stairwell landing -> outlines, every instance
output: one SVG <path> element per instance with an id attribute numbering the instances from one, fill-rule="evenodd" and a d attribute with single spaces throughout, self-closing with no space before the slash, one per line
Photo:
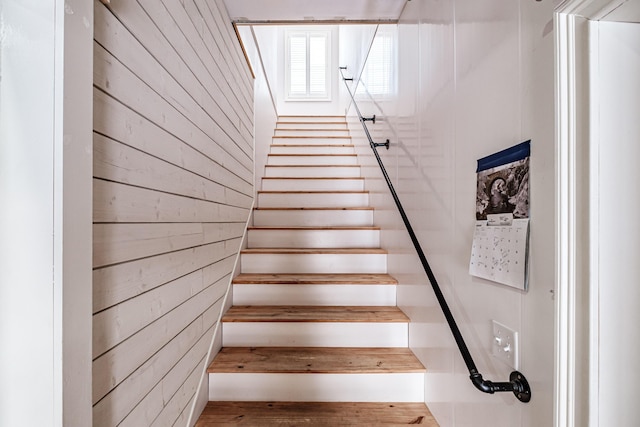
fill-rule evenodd
<path id="1" fill-rule="evenodd" d="M 425 368 L 408 347 L 408 318 L 396 305 L 396 280 L 387 273 L 387 252 L 380 247 L 380 231 L 373 223 L 373 212 L 344 117 L 310 116 L 280 116 L 275 130 L 254 214 L 254 225 L 248 229 L 248 248 L 241 253 L 241 272 L 233 281 L 233 303 L 222 319 L 222 348 L 209 367 L 209 402 L 195 426 L 232 425 L 398 425 L 407 424 L 438 425 L 424 403 Z"/>

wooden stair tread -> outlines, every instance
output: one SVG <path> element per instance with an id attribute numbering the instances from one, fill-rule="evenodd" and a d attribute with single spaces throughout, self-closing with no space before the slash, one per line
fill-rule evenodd
<path id="1" fill-rule="evenodd" d="M 269 274 L 241 273 L 233 279 L 233 283 L 250 284 L 307 284 L 311 285 L 318 284 L 362 284 L 366 285 L 381 284 L 397 284 L 397 280 L 388 274 Z"/>
<path id="2" fill-rule="evenodd" d="M 321 254 L 341 254 L 345 255 L 352 254 L 387 254 L 386 250 L 379 248 L 248 248 L 241 251 L 244 254 Z"/>
<path id="3" fill-rule="evenodd" d="M 277 117 L 277 123 L 295 123 L 293 124 L 302 123 L 312 123 L 310 124 L 319 123 L 328 123 L 325 121 L 320 122 L 316 121 L 303 122 L 299 119 L 319 119 L 334 120 L 335 123 L 346 124 L 346 115 L 282 115 Z M 296 121 L 287 122 L 287 120 L 295 120 Z"/>
<path id="4" fill-rule="evenodd" d="M 318 373 L 351 374 L 386 373 L 423 373 L 427 370 L 411 351 L 407 347 L 389 348 L 306 347 L 223 347 L 208 368 L 208 373 Z"/>
<path id="5" fill-rule="evenodd" d="M 347 147 L 351 148 L 354 147 L 354 144 L 318 144 L 314 145 L 304 144 L 271 144 L 271 147 L 284 148 L 293 148 L 312 147 L 316 148 L 323 147 L 328 147 L 332 148 L 341 147 Z"/>
<path id="6" fill-rule="evenodd" d="M 351 426 L 396 425 L 418 424 L 427 427 L 438 427 L 438 423 L 424 403 L 388 403 L 366 402 L 208 402 L 195 427 L 206 427 L 235 424 L 261 426 L 330 426 L 347 425 Z"/>
<path id="7" fill-rule="evenodd" d="M 283 118 L 332 118 L 345 119 L 346 121 L 346 116 L 342 115 L 331 115 L 305 114 L 297 115 L 299 114 L 287 114 L 285 115 L 278 115 L 278 119 Z"/>
<path id="8" fill-rule="evenodd" d="M 346 124 L 346 120 L 342 121 L 321 121 L 323 122 L 315 121 L 309 121 L 305 122 L 301 121 L 277 121 L 276 124 L 335 124 L 342 125 Z M 335 117 L 330 117 L 332 118 L 336 118 L 337 116 Z"/>
<path id="9" fill-rule="evenodd" d="M 277 180 L 275 179 L 284 180 L 364 180 L 364 177 L 289 177 L 283 176 L 285 177 L 263 177 L 262 180 Z"/>
<path id="10" fill-rule="evenodd" d="M 351 139 L 351 136 L 329 135 L 280 135 L 276 136 L 272 136 L 273 139 L 280 139 L 278 138 L 287 139 L 298 139 L 296 138 L 303 139 Z"/>
<path id="11" fill-rule="evenodd" d="M 294 231 L 302 230 L 306 231 L 311 230 L 337 230 L 341 231 L 356 230 L 380 230 L 380 227 L 374 226 L 250 226 L 246 228 L 249 230 L 296 230 Z"/>
<path id="12" fill-rule="evenodd" d="M 321 153 L 296 153 L 292 154 L 288 153 L 276 153 L 274 154 L 268 154 L 268 156 L 275 157 L 357 157 L 357 154 L 343 154 Z"/>
<path id="13" fill-rule="evenodd" d="M 363 190 L 261 190 L 256 193 L 261 194 L 366 194 L 370 191 Z"/>
<path id="14" fill-rule="evenodd" d="M 409 319 L 400 309 L 395 306 L 261 306 L 232 306 L 222 317 L 222 322 L 339 322 L 350 323 L 359 322 L 408 323 Z"/>
<path id="15" fill-rule="evenodd" d="M 313 167 L 322 167 L 320 168 L 329 167 L 360 167 L 360 165 L 356 164 L 337 164 L 323 165 L 309 164 L 299 165 L 301 164 L 295 165 L 273 165 L 267 164 L 269 165 L 265 165 L 265 167 L 298 167 L 298 168 L 302 167 L 306 168 Z"/>
<path id="16" fill-rule="evenodd" d="M 346 131 L 349 129 L 331 128 L 324 128 L 320 127 L 322 128 L 278 128 L 274 130 L 279 131 L 301 131 L 303 132 L 308 131 Z M 314 124 L 318 123 L 323 124 L 329 124 L 326 122 L 313 122 L 305 124 Z M 295 122 L 293 123 L 288 123 L 291 124 L 298 124 L 301 122 Z M 338 124 L 342 124 L 344 123 L 340 123 Z"/>
<path id="17" fill-rule="evenodd" d="M 374 210 L 374 208 L 369 206 L 364 206 L 360 207 L 254 207 L 254 210 Z"/>

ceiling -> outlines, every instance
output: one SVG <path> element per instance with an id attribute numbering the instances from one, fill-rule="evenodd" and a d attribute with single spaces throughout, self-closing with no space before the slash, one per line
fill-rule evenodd
<path id="1" fill-rule="evenodd" d="M 397 21 L 407 0 L 224 0 L 233 22 L 271 22 L 276 23 L 295 22 L 334 21 Z"/>

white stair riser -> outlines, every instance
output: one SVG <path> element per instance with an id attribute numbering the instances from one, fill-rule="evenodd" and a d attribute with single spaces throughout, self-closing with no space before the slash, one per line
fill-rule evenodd
<path id="1" fill-rule="evenodd" d="M 360 166 L 329 166 L 319 167 L 297 166 L 271 166 L 267 165 L 265 168 L 265 176 L 270 177 L 297 177 L 312 178 L 317 177 L 321 178 L 325 177 L 329 178 L 334 177 L 360 177 Z"/>
<path id="2" fill-rule="evenodd" d="M 408 347 L 408 323 L 381 323 L 377 322 L 367 323 L 341 322 L 223 322 L 223 347 L 254 347 L 259 346 L 270 347 L 403 347 Z"/>
<path id="3" fill-rule="evenodd" d="M 330 122 L 322 123 L 324 122 L 309 123 L 299 122 L 297 123 L 292 121 L 278 122 L 276 125 L 276 129 L 340 129 L 344 130 L 349 128 L 346 122 L 338 123 L 337 119 L 336 122 Z"/>
<path id="4" fill-rule="evenodd" d="M 262 190 L 267 191 L 329 191 L 333 190 L 338 191 L 360 191 L 364 190 L 364 179 L 313 179 L 280 179 L 275 178 L 271 179 L 262 179 Z"/>
<path id="5" fill-rule="evenodd" d="M 248 246 L 251 248 L 267 248 L 272 247 L 285 248 L 380 248 L 380 234 L 379 230 L 372 230 L 336 229 L 332 230 L 328 229 L 311 229 L 295 230 L 277 229 L 273 230 L 263 229 L 250 229 L 248 232 Z"/>
<path id="6" fill-rule="evenodd" d="M 274 136 L 306 136 L 304 137 L 313 136 L 323 137 L 330 136 L 349 136 L 349 130 L 333 129 L 275 129 Z"/>
<path id="7" fill-rule="evenodd" d="M 286 193 L 288 192 L 278 193 L 265 193 L 259 192 L 257 204 L 261 207 L 359 207 L 368 206 L 369 200 L 368 193 Z"/>
<path id="8" fill-rule="evenodd" d="M 313 137 L 307 138 L 299 137 L 277 136 L 273 136 L 272 139 L 272 144 L 281 145 L 327 145 L 338 144 L 336 145 L 352 144 L 352 141 L 350 137 L 334 137 L 330 138 L 322 137 Z"/>
<path id="9" fill-rule="evenodd" d="M 357 156 L 353 155 L 311 155 L 307 156 L 291 155 L 268 155 L 267 164 L 275 166 L 280 165 L 357 165 Z"/>
<path id="10" fill-rule="evenodd" d="M 364 210 L 258 210 L 254 211 L 254 215 L 253 222 L 255 226 L 314 226 L 318 227 L 325 226 L 373 226 L 373 210 Z"/>
<path id="11" fill-rule="evenodd" d="M 270 149 L 271 154 L 288 154 L 292 155 L 299 154 L 329 154 L 340 155 L 355 154 L 355 150 L 353 146 L 347 145 L 329 145 L 325 146 L 319 145 L 272 145 Z"/>
<path id="12" fill-rule="evenodd" d="M 342 401 L 351 402 L 424 402 L 424 373 L 382 373 L 360 374 L 298 374 L 246 373 L 241 374 L 225 373 L 209 374 L 209 401 L 233 401 L 237 400 L 260 401 L 301 401 L 334 402 Z"/>
<path id="13" fill-rule="evenodd" d="M 287 116 L 278 116 L 278 122 L 292 122 L 297 123 L 301 122 L 324 123 L 331 123 L 335 122 L 346 123 L 346 118 L 343 116 L 302 116 L 291 115 Z"/>
<path id="14" fill-rule="evenodd" d="M 341 284 L 305 285 L 281 284 L 241 284 L 235 283 L 233 289 L 233 305 L 310 305 L 333 306 L 339 305 L 356 306 L 396 306 L 396 285 L 391 284 L 383 285 Z"/>
<path id="15" fill-rule="evenodd" d="M 364 253 L 360 254 L 308 253 L 303 254 L 289 253 L 242 253 L 241 258 L 241 273 L 315 273 L 322 274 L 363 273 L 387 273 L 387 254 L 372 254 Z"/>

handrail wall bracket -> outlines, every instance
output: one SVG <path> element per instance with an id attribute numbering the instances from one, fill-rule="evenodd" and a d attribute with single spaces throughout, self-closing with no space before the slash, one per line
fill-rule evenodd
<path id="1" fill-rule="evenodd" d="M 471 381 L 476 388 L 484 393 L 493 394 L 497 392 L 512 392 L 519 401 L 526 403 L 531 400 L 531 390 L 528 382 L 523 374 L 514 370 L 510 375 L 509 382 L 494 382 L 484 379 L 477 369 L 475 363 L 437 281 L 436 277 L 432 271 L 400 200 L 380 156 L 377 151 L 377 147 L 384 146 L 389 150 L 390 142 L 388 138 L 385 143 L 374 143 L 366 124 L 366 120 L 375 123 L 375 115 L 371 118 L 363 118 L 347 81 L 353 81 L 353 78 L 346 78 L 343 71 L 348 68 L 341 66 L 339 70 L 348 92 L 351 97 L 355 110 L 383 175 L 410 237 L 444 315 L 462 357 L 469 372 Z"/>
<path id="2" fill-rule="evenodd" d="M 385 143 L 372 143 L 372 146 L 375 147 L 379 147 L 383 146 L 386 147 L 387 150 L 389 150 L 390 144 L 390 140 L 388 139 L 387 138 Z"/>

